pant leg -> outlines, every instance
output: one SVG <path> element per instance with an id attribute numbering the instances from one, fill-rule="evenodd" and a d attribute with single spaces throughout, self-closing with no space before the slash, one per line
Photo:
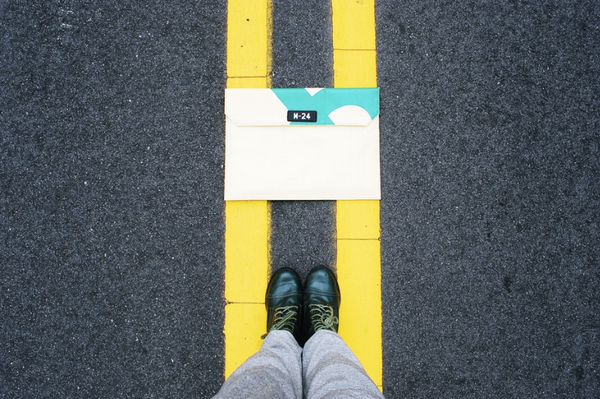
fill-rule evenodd
<path id="1" fill-rule="evenodd" d="M 302 368 L 301 357 L 302 349 L 298 344 L 292 334 L 286 331 L 271 331 L 267 336 L 260 350 L 240 366 L 225 382 L 217 395 L 213 399 L 238 398 L 276 398 L 302 399 Z"/>
<path id="2" fill-rule="evenodd" d="M 338 334 L 330 331 L 321 330 L 315 333 L 304 346 L 303 359 L 303 368 L 304 394 L 307 399 L 326 398 L 383 398 L 383 396 L 373 381 L 369 377 L 357 358 Z"/>

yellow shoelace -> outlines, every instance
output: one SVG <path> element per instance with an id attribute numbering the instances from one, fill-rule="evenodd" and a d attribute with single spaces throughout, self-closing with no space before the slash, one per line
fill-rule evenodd
<path id="1" fill-rule="evenodd" d="M 332 307 L 328 305 L 313 304 L 309 306 L 309 311 L 311 315 L 311 321 L 313 328 L 315 332 L 324 329 L 336 332 L 335 331 L 335 327 L 339 322 L 338 318 L 334 316 L 333 309 Z"/>
<path id="2" fill-rule="evenodd" d="M 298 306 L 286 306 L 286 307 L 275 308 L 274 316 L 275 322 L 270 329 L 269 332 L 275 330 L 286 330 L 293 333 L 294 327 L 295 326 L 298 314 Z M 260 337 L 264 339 L 268 333 Z"/>

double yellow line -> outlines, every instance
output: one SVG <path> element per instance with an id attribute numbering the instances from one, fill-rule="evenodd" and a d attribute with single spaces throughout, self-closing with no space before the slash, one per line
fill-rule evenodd
<path id="1" fill-rule="evenodd" d="M 381 301 L 381 278 L 379 201 L 336 201 L 337 255 L 336 266 L 342 297 L 339 333 L 361 361 L 369 375 L 381 389 L 382 383 Z M 270 206 L 268 201 L 225 201 L 225 378 L 260 348 L 266 324 L 266 314 L 264 306 L 264 295 L 270 274 L 269 249 L 270 229 Z M 270 88 L 272 13 L 271 0 L 228 0 L 227 60 L 227 88 Z M 334 58 L 334 87 L 377 87 L 374 0 L 332 0 L 332 11 Z"/>

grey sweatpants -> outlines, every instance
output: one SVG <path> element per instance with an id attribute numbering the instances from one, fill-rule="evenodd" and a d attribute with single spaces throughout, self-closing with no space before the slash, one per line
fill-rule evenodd
<path id="1" fill-rule="evenodd" d="M 215 398 L 219 399 L 230 398 L 291 398 L 295 399 L 308 398 L 384 398 L 374 383 L 368 376 L 357 358 L 337 333 L 322 330 L 315 333 L 306 343 L 303 350 L 297 343 L 292 334 L 286 331 L 273 331 L 268 334 L 260 350 L 246 361 L 228 378 Z"/>

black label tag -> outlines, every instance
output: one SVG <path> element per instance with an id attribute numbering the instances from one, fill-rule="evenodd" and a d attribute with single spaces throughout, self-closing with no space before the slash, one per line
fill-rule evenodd
<path id="1" fill-rule="evenodd" d="M 317 111 L 287 111 L 287 121 L 294 122 L 311 122 L 316 123 L 317 121 Z"/>

